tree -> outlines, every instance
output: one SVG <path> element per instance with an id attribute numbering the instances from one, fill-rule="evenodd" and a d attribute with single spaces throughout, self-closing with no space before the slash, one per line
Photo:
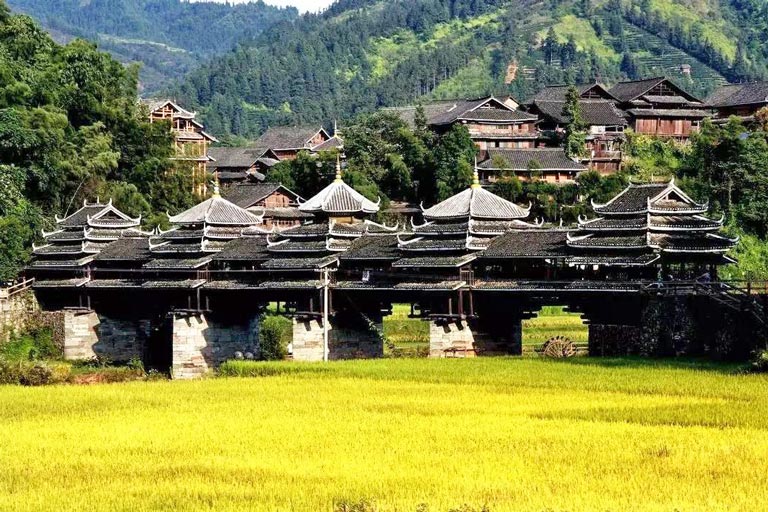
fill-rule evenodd
<path id="1" fill-rule="evenodd" d="M 450 130 L 440 137 L 434 150 L 436 195 L 435 200 L 441 201 L 462 190 L 470 185 L 472 181 L 474 161 L 477 153 L 477 149 L 470 136 L 468 129 L 464 125 L 454 124 Z"/>
<path id="2" fill-rule="evenodd" d="M 577 158 L 583 156 L 586 151 L 586 130 L 587 126 L 582 117 L 579 93 L 575 87 L 571 86 L 568 90 L 566 96 L 566 100 L 563 108 L 562 115 L 568 120 L 565 129 L 565 151 L 568 156 L 572 158 Z"/>

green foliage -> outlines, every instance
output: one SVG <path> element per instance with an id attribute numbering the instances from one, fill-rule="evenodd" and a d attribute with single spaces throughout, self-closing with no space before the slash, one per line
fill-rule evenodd
<path id="1" fill-rule="evenodd" d="M 625 170 L 641 181 L 657 181 L 661 179 L 667 179 L 673 176 L 681 166 L 689 150 L 686 146 L 671 139 L 666 139 L 639 134 L 627 130 L 627 141 L 623 148 L 626 155 Z"/>
<path id="2" fill-rule="evenodd" d="M 434 182 L 436 186 L 436 200 L 441 201 L 468 187 L 472 181 L 474 161 L 477 154 L 477 149 L 470 137 L 468 129 L 464 125 L 454 124 L 450 130 L 439 138 L 434 149 L 434 161 L 435 169 Z"/>
<path id="3" fill-rule="evenodd" d="M 568 156 L 572 158 L 583 156 L 586 150 L 586 132 L 587 126 L 582 117 L 581 107 L 579 102 L 580 96 L 578 91 L 574 86 L 570 86 L 566 94 L 566 100 L 563 109 L 562 115 L 568 119 L 565 129 L 565 151 Z"/>
<path id="4" fill-rule="evenodd" d="M 173 211 L 192 204 L 191 186 L 180 188 L 182 177 L 167 177 L 173 168 L 169 159 L 173 151 L 173 139 L 165 123 L 148 123 L 147 112 L 137 104 L 137 70 L 124 66 L 86 41 L 75 40 L 66 45 L 58 45 L 27 16 L 0 16 L 0 197 L 0 279 L 12 278 L 28 258 L 28 250 L 43 225 L 43 218 L 70 212 L 85 200 L 113 197 L 117 205 L 132 214 L 148 215 L 153 211 Z"/>
<path id="5" fill-rule="evenodd" d="M 53 340 L 53 333 L 51 329 L 41 327 L 28 332 L 15 335 L 10 337 L 8 341 L 4 343 L 0 343 L 0 358 L 10 361 L 24 361 L 47 360 L 58 359 L 62 357 L 61 349 L 57 346 Z"/>
<path id="6" fill-rule="evenodd" d="M 284 360 L 288 353 L 287 347 L 292 338 L 292 325 L 289 319 L 281 316 L 273 315 L 265 315 L 260 323 L 259 336 L 261 355 L 262 360 Z"/>
<path id="7" fill-rule="evenodd" d="M 10 361 L 0 357 L 0 384 L 11 384 L 27 386 L 39 386 L 63 383 L 68 381 L 70 377 L 70 365 L 63 363 L 50 363 L 38 361 L 28 361 L 22 360 Z"/>
<path id="8" fill-rule="evenodd" d="M 195 4 L 179 0 L 123 0 L 82 2 L 78 0 L 8 0 L 12 7 L 36 17 L 46 28 L 69 36 L 84 37 L 96 41 L 122 61 L 138 61 L 143 63 L 142 82 L 147 89 L 155 91 L 191 70 L 201 58 L 229 51 L 239 40 L 255 37 L 266 28 L 278 23 L 294 19 L 298 14 L 294 8 L 281 9 L 256 2 L 236 4 L 208 2 Z"/>
<path id="9" fill-rule="evenodd" d="M 748 234 L 732 229 L 731 234 L 740 234 L 740 239 L 738 244 L 732 252 L 731 255 L 737 260 L 736 264 L 726 266 L 720 269 L 719 274 L 720 278 L 728 280 L 768 281 L 768 244 L 765 240 L 753 235 Z"/>

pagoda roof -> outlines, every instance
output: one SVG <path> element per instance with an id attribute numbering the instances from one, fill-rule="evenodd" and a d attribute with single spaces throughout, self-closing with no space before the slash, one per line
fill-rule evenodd
<path id="1" fill-rule="evenodd" d="M 201 223 L 220 225 L 254 226 L 262 223 L 263 218 L 256 215 L 248 211 L 221 197 L 215 192 L 212 197 L 193 207 L 177 215 L 173 216 L 169 215 L 169 221 L 173 224 L 203 224 Z"/>
<path id="2" fill-rule="evenodd" d="M 723 253 L 733 248 L 738 242 L 738 237 L 734 238 L 730 238 L 712 233 L 708 233 L 704 236 L 699 235 L 661 234 L 654 234 L 649 235 L 649 242 L 652 247 L 657 248 L 664 252 L 693 253 Z"/>
<path id="3" fill-rule="evenodd" d="M 106 204 L 98 202 L 89 204 L 86 200 L 80 209 L 70 215 L 63 218 L 55 216 L 55 220 L 58 228 L 67 228 L 88 226 L 95 227 L 122 227 L 126 228 L 139 226 L 141 222 L 141 217 L 132 218 L 114 207 L 111 200 Z"/>
<path id="4" fill-rule="evenodd" d="M 671 181 L 664 183 L 655 183 L 643 184 L 631 183 L 621 192 L 605 204 L 592 203 L 594 211 L 600 215 L 622 215 L 647 213 L 674 214 L 695 214 L 707 212 L 708 205 L 697 203 Z"/>
<path id="5" fill-rule="evenodd" d="M 654 215 L 649 214 L 626 217 L 600 217 L 589 220 L 579 218 L 579 229 L 586 231 L 635 231 L 649 229 L 653 231 L 715 231 L 723 227 L 723 218 L 716 220 L 710 219 L 701 215 Z"/>
<path id="6" fill-rule="evenodd" d="M 217 169 L 228 168 L 249 168 L 255 165 L 269 150 L 267 147 L 213 147 L 208 149 L 208 154 L 214 162 L 213 166 Z"/>
<path id="7" fill-rule="evenodd" d="M 428 220 L 442 220 L 472 218 L 477 219 L 508 220 L 520 219 L 528 217 L 530 213 L 530 207 L 523 208 L 486 190 L 476 182 L 472 186 L 457 194 L 423 211 L 424 218 Z"/>
<path id="8" fill-rule="evenodd" d="M 349 214 L 362 213 L 369 214 L 379 212 L 380 198 L 378 203 L 375 203 L 366 198 L 343 181 L 341 177 L 340 164 L 337 163 L 337 175 L 336 179 L 317 194 L 305 202 L 300 202 L 299 210 L 306 213 Z"/>
<path id="9" fill-rule="evenodd" d="M 306 270 L 323 268 L 338 262 L 336 255 L 325 255 L 327 256 L 315 257 L 274 258 L 266 261 L 261 264 L 261 268 L 265 269 L 286 270 Z"/>

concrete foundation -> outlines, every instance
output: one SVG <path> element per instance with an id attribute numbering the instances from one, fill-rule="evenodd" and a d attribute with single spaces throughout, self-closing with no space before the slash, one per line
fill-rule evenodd
<path id="1" fill-rule="evenodd" d="M 340 325 L 332 322 L 329 326 L 329 360 L 374 358 L 383 357 L 384 341 L 375 328 L 369 328 L 362 326 Z M 293 359 L 297 361 L 323 361 L 324 334 L 322 321 L 315 319 L 293 319 L 293 334 L 292 349 Z M 382 326 L 378 324 L 378 332 Z"/>
<path id="2" fill-rule="evenodd" d="M 236 352 L 251 353 L 258 357 L 258 316 L 245 323 L 235 323 L 219 321 L 202 314 L 186 315 L 175 314 L 172 320 L 172 377 L 178 379 L 187 379 L 200 377 L 223 362 L 234 358 Z"/>

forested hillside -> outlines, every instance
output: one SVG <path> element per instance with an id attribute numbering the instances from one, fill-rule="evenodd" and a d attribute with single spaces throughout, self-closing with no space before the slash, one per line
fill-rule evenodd
<path id="1" fill-rule="evenodd" d="M 172 80 L 179 78 L 207 59 L 230 50 L 241 40 L 255 37 L 265 29 L 278 22 L 293 19 L 299 15 L 294 8 L 282 9 L 266 5 L 262 2 L 232 5 L 226 3 L 198 2 L 193 3 L 179 0 L 8 0 L 13 10 L 32 15 L 59 40 L 66 41 L 76 36 L 98 42 L 101 48 L 109 51 L 122 62 L 139 62 L 143 64 L 141 83 L 148 93 L 169 85 Z"/>
<path id="2" fill-rule="evenodd" d="M 11 16 L 4 0 L 0 0 L 0 280 L 14 277 L 27 257 L 30 246 L 44 228 L 51 230 L 52 215 L 75 211 L 84 200 L 93 201 L 98 197 L 113 198 L 118 206 L 133 215 L 148 215 L 188 205 L 192 200 L 184 173 L 172 173 L 170 157 L 173 153 L 173 140 L 167 123 L 150 124 L 137 101 L 137 79 L 135 69 L 128 69 L 90 43 L 78 40 L 64 46 L 57 44 L 27 16 Z"/>
<path id="3" fill-rule="evenodd" d="M 392 1 L 342 0 L 320 15 L 304 15 L 296 22 L 278 24 L 247 45 L 241 46 L 222 58 L 212 60 L 193 73 L 177 92 L 192 108 L 201 109 L 211 130 L 218 134 L 232 133 L 253 136 L 270 124 L 330 120 L 379 107 L 410 102 L 417 96 L 440 98 L 510 93 L 523 98 L 546 83 L 600 80 L 609 84 L 619 79 L 653 75 L 668 75 L 701 96 L 723 82 L 765 77 L 768 60 L 768 44 L 764 35 L 768 20 L 766 3 L 758 0 L 396 0 Z M 681 72 L 690 67 L 690 78 Z"/>

